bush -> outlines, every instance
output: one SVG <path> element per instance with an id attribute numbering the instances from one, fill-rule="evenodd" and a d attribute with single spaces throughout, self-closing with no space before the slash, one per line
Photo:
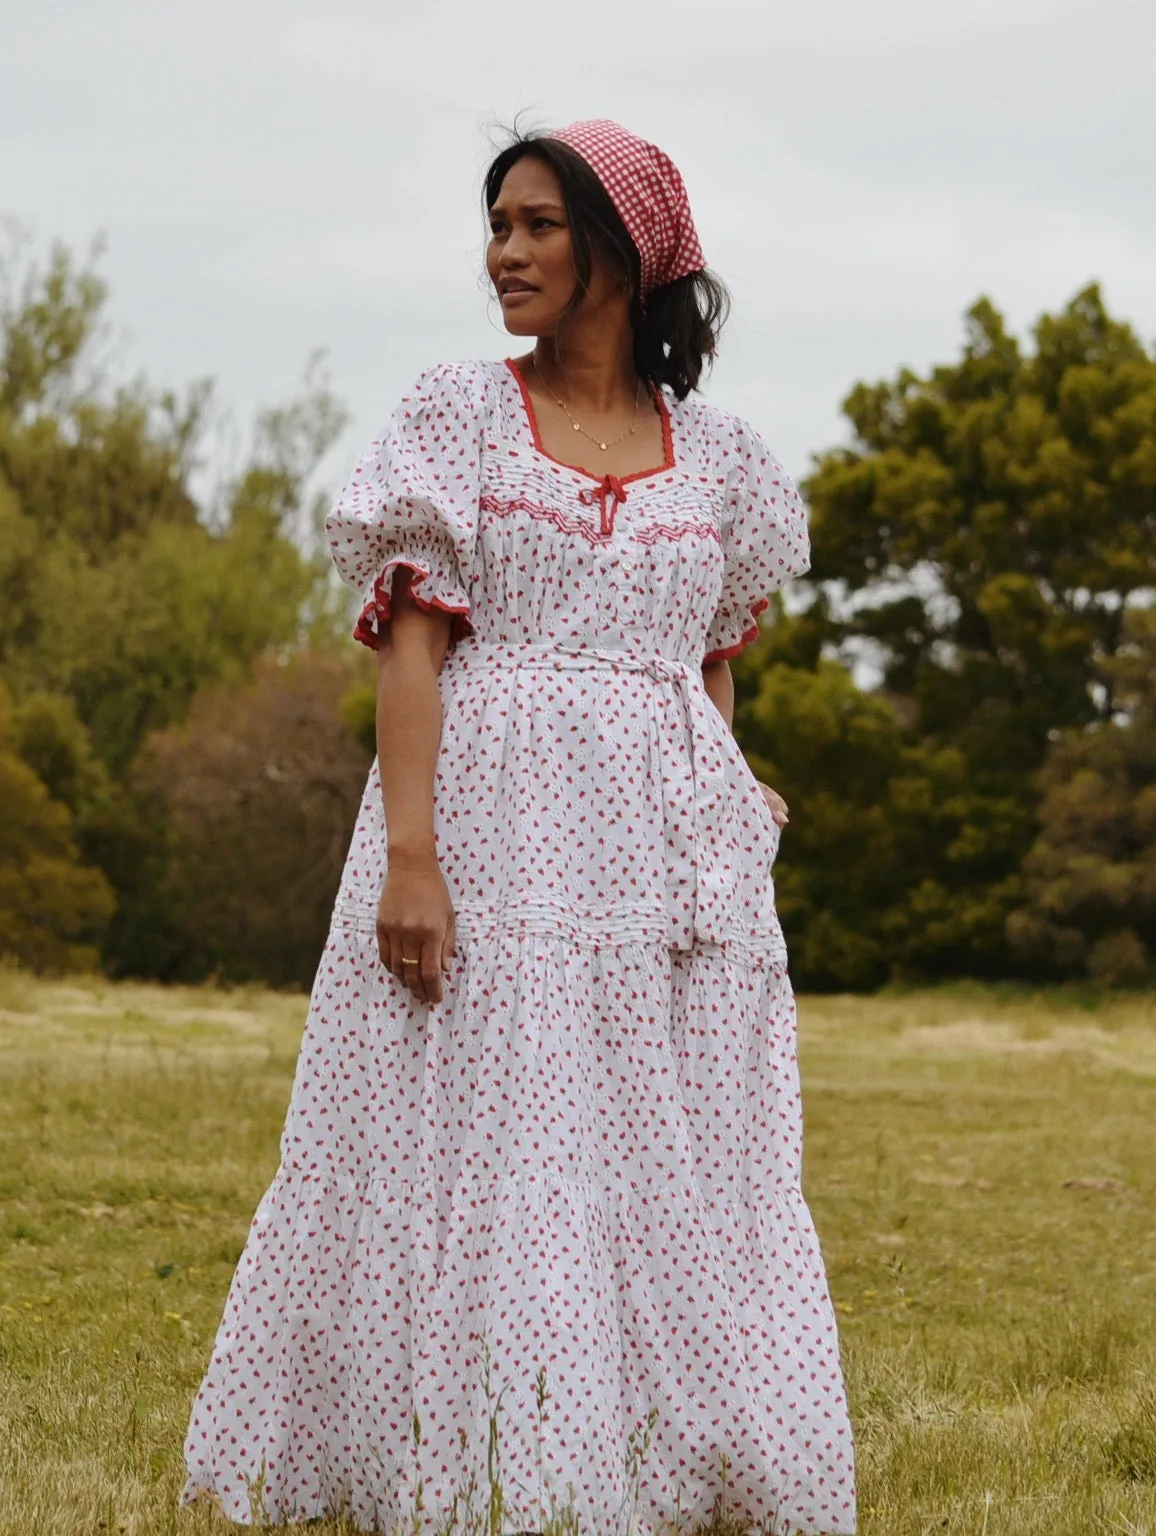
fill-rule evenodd
<path id="1" fill-rule="evenodd" d="M 113 912 L 114 898 L 107 881 L 98 870 L 83 867 L 73 835 L 72 819 L 67 806 L 53 799 L 44 783 L 15 750 L 12 710 L 0 690 L 0 955 L 38 972 L 88 968 L 96 963 L 97 943 Z"/>
<path id="2" fill-rule="evenodd" d="M 219 688 L 198 696 L 187 723 L 151 739 L 137 774 L 138 794 L 162 808 L 169 847 L 154 895 L 171 924 L 172 972 L 188 980 L 213 975 L 233 980 L 263 979 L 276 986 L 309 985 L 323 947 L 344 860 L 371 758 L 342 719 L 342 700 L 364 664 L 362 657 L 305 653 L 284 665 L 270 659 L 258 666 L 253 683 L 234 689 Z"/>

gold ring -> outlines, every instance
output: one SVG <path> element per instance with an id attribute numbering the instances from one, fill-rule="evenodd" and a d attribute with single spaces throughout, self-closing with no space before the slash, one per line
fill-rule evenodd
<path id="1" fill-rule="evenodd" d="M 400 962 L 404 965 L 420 965 L 420 958 L 412 958 L 402 956 Z"/>

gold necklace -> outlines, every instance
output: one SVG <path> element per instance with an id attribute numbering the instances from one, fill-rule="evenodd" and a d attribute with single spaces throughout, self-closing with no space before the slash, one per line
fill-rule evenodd
<path id="1" fill-rule="evenodd" d="M 633 419 L 630 428 L 618 437 L 608 442 L 600 439 L 589 432 L 577 421 L 566 404 L 550 387 L 542 375 L 535 358 L 533 365 L 541 383 L 568 418 L 574 431 L 579 432 L 597 445 L 602 451 L 606 451 L 634 435 L 637 425 L 640 393 L 639 380 L 636 385 Z"/>

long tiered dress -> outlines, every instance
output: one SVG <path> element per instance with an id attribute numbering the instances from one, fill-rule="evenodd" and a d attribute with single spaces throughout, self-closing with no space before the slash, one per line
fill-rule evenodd
<path id="1" fill-rule="evenodd" d="M 391 1531 L 421 1501 L 436 1518 L 473 1471 L 486 1491 L 489 1411 L 497 1406 L 506 1531 L 539 1530 L 551 1499 L 572 1498 L 591 1536 L 639 1530 L 707 1515 L 726 1477 L 731 1506 L 778 1532 L 854 1531 L 852 1452 L 833 1317 L 814 1230 L 800 1190 L 801 1131 L 793 1002 L 770 874 L 779 834 L 750 770 L 702 685 L 703 658 L 732 656 L 754 637 L 767 594 L 808 565 L 804 509 L 790 480 L 749 425 L 698 400 L 660 399 L 666 459 L 654 472 L 602 479 L 554 460 L 541 447 L 524 382 L 512 363 L 440 366 L 423 375 L 341 494 L 327 525 L 339 570 L 365 594 L 358 636 L 372 645 L 387 613 L 394 568 L 410 567 L 417 601 L 453 613 L 453 643 L 440 676 L 444 723 L 435 781 L 437 847 L 457 915 L 457 950 L 441 1004 L 419 1006 L 379 961 L 373 928 L 387 850 L 377 768 L 370 775 L 313 992 L 276 1175 L 255 1216 L 188 1430 L 186 1500 L 212 1492 L 233 1520 L 301 1518 L 344 1507 L 361 1529 Z M 651 1420 L 649 1444 L 634 1488 L 626 1460 Z M 550 1392 L 543 1416 L 534 1398 L 540 1370 Z"/>

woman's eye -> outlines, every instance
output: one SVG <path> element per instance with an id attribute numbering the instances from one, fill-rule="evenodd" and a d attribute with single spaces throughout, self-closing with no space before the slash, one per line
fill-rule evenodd
<path id="1" fill-rule="evenodd" d="M 538 216 L 533 222 L 535 228 L 544 227 L 556 227 L 556 221 L 550 219 L 543 216 Z"/>

